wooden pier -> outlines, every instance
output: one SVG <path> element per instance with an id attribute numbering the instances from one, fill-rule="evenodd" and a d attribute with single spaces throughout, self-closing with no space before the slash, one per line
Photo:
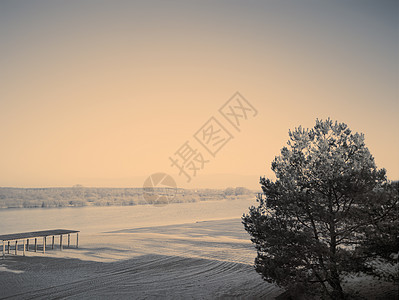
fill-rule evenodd
<path id="1" fill-rule="evenodd" d="M 6 253 L 10 254 L 11 247 L 11 243 L 15 244 L 14 249 L 15 255 L 19 254 L 18 253 L 18 242 L 21 241 L 23 246 L 22 249 L 24 257 L 26 251 L 31 251 L 33 246 L 33 251 L 37 253 L 38 247 L 40 245 L 40 240 L 42 240 L 42 248 L 43 254 L 45 253 L 47 244 L 47 237 L 52 237 L 51 242 L 51 249 L 54 249 L 55 237 L 59 236 L 59 248 L 62 252 L 63 246 L 63 235 L 67 235 L 67 245 L 69 249 L 71 241 L 71 234 L 76 234 L 76 241 L 75 248 L 78 248 L 79 238 L 79 231 L 73 230 L 58 229 L 54 230 L 50 230 L 31 232 L 8 234 L 4 235 L 0 235 L 0 240 L 2 241 L 3 249 L 2 247 L 3 258 L 4 260 Z M 32 244 L 30 247 L 30 239 L 34 239 L 34 246 Z M 39 245 L 38 244 L 38 238 L 39 240 Z"/>

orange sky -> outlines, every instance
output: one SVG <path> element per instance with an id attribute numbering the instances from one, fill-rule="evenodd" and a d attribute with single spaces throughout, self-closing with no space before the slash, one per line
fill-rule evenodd
<path id="1" fill-rule="evenodd" d="M 31 187 L 84 185 L 126 187 L 141 186 L 147 176 L 155 172 L 165 172 L 173 175 L 180 187 L 216 187 L 239 186 L 258 187 L 258 176 L 271 176 L 270 163 L 287 141 L 289 130 L 297 126 L 312 127 L 316 118 L 331 118 L 348 124 L 351 130 L 365 133 L 366 142 L 379 167 L 386 168 L 389 179 L 399 179 L 398 90 L 398 1 L 388 1 L 126 1 L 0 1 L 0 186 Z M 192 136 L 213 116 L 222 122 L 234 137 L 214 157 L 210 156 Z M 169 159 L 187 140 L 210 160 L 188 185 Z M 243 122 L 239 133 L 217 111 L 237 90 L 258 110 L 258 115 Z"/>

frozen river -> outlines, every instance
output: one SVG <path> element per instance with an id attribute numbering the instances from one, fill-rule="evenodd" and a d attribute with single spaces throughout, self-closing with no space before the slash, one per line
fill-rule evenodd
<path id="1" fill-rule="evenodd" d="M 96 207 L 45 209 L 14 209 L 0 211 L 0 234 L 61 228 L 80 230 L 79 249 L 52 250 L 45 254 L 29 252 L 26 257 L 8 256 L 0 270 L 0 284 L 7 287 L 0 292 L 7 296 L 15 296 L 22 299 L 33 297 L 46 299 L 51 298 L 154 298 L 181 299 L 194 298 L 203 299 L 226 298 L 257 298 L 272 299 L 282 291 L 263 281 L 252 267 L 256 252 L 241 224 L 240 218 L 250 205 L 254 204 L 252 200 L 240 200 L 222 201 L 173 204 L 160 207 L 150 205 L 119 207 Z M 4 272 L 4 267 L 13 272 Z"/>

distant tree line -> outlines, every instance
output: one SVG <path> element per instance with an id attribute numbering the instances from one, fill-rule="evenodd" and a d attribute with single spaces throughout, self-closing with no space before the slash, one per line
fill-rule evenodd
<path id="1" fill-rule="evenodd" d="M 0 209 L 11 208 L 44 208 L 67 207 L 100 206 L 128 206 L 148 204 L 143 197 L 143 188 L 101 188 L 85 187 L 81 185 L 76 185 L 72 187 L 58 188 L 0 188 Z M 181 203 L 230 199 L 236 199 L 255 195 L 255 193 L 243 187 L 239 187 L 233 188 L 231 187 L 224 190 L 220 189 L 199 189 L 195 190 L 187 189 L 177 189 L 177 193 L 171 203 Z"/>

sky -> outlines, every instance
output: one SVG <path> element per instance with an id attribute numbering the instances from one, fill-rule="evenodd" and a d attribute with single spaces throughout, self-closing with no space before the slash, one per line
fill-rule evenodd
<path id="1" fill-rule="evenodd" d="M 271 162 L 288 140 L 288 130 L 301 125 L 306 128 L 313 127 L 316 119 L 330 118 L 345 123 L 355 132 L 362 132 L 379 168 L 386 168 L 389 180 L 399 180 L 399 100 L 398 85 L 399 74 L 398 1 L 341 0 L 335 1 L 285 0 L 251 1 L 186 1 L 124 1 L 78 0 L 62 1 L 0 1 L 0 186 L 23 187 L 59 187 L 76 185 L 107 187 L 140 187 L 149 175 L 160 172 L 171 174 L 179 187 L 195 188 L 200 187 L 223 188 L 230 186 L 245 186 L 259 189 L 259 176 L 273 177 Z M 221 129 L 218 144 L 209 151 L 199 142 L 204 128 Z M 236 115 L 241 112 L 239 128 L 228 120 L 235 116 L 218 111 L 222 108 L 233 108 Z M 178 167 L 184 161 L 191 164 L 196 173 L 186 165 L 183 173 Z M 235 110 L 233 103 L 244 104 L 247 110 Z M 242 97 L 237 100 L 231 97 L 238 91 Z"/>

